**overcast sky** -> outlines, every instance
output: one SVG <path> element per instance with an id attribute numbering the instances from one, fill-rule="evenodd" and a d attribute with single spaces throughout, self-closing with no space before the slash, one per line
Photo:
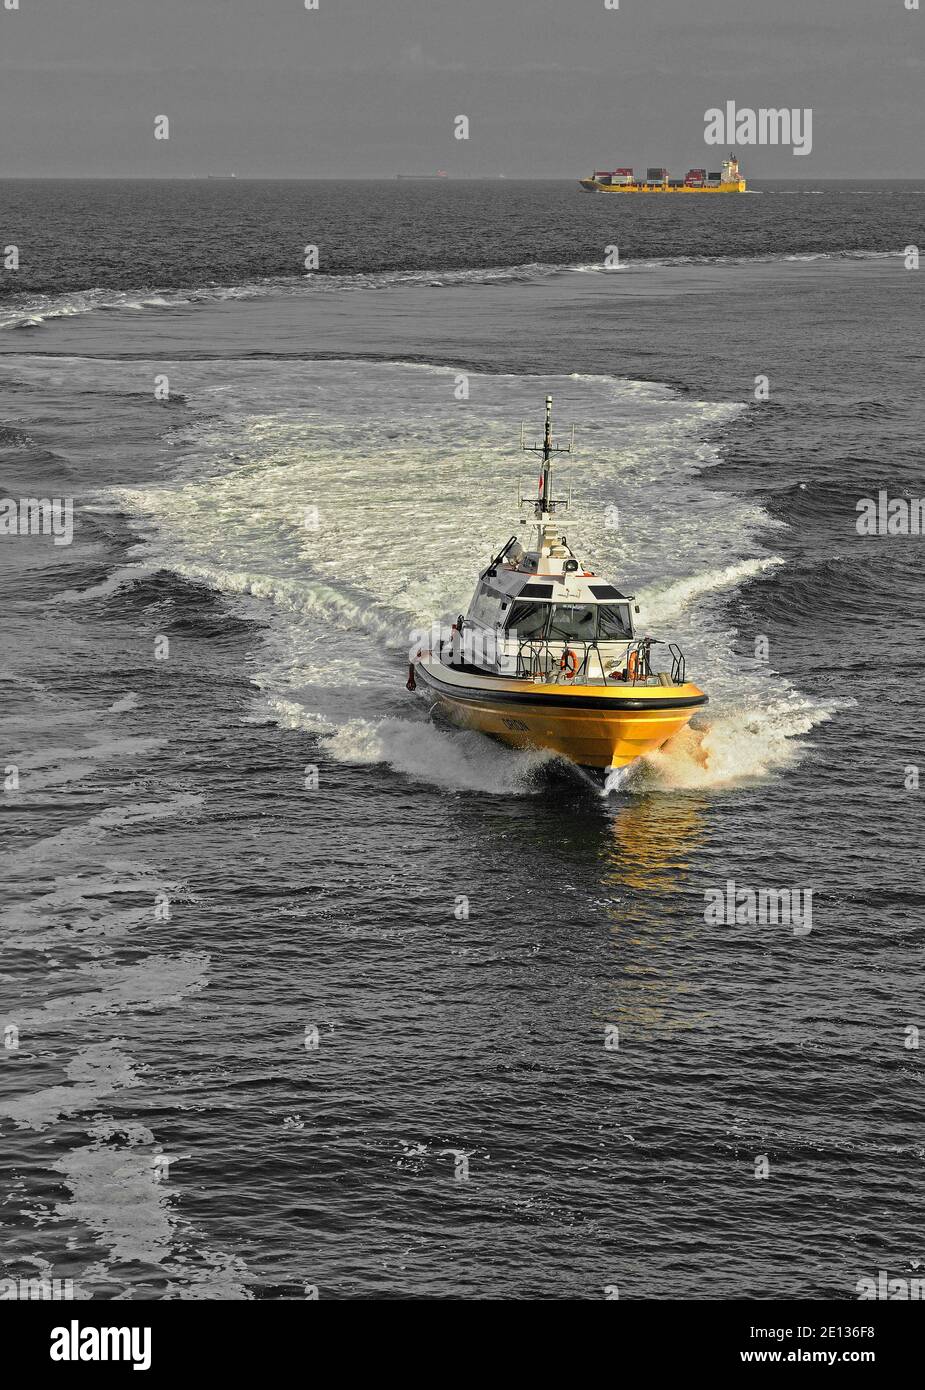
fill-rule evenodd
<path id="1" fill-rule="evenodd" d="M 739 148 L 745 173 L 754 177 L 925 176 L 923 129 L 925 10 L 908 11 L 903 0 L 619 0 L 618 10 L 604 10 L 604 0 L 318 0 L 318 11 L 306 11 L 303 0 L 21 0 L 12 12 L 0 1 L 0 175 L 175 176 L 236 172 L 243 177 L 372 177 L 444 169 L 456 176 L 567 177 L 619 165 L 716 166 L 714 148 L 703 145 L 704 111 L 715 106 L 813 108 L 813 151 L 807 158 L 773 147 Z M 170 140 L 154 140 L 155 116 L 170 116 Z M 454 117 L 469 116 L 470 140 L 454 139 Z"/>

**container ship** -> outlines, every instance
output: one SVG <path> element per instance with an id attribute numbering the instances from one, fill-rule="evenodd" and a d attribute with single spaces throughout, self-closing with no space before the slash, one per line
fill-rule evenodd
<path id="1" fill-rule="evenodd" d="M 579 181 L 582 188 L 590 192 L 646 193 L 743 193 L 747 191 L 746 179 L 740 173 L 738 158 L 731 152 L 719 171 L 713 172 L 702 169 L 690 169 L 684 179 L 671 179 L 666 168 L 648 168 L 645 180 L 636 179 L 633 168 L 621 168 L 611 171 L 598 171 Z"/>

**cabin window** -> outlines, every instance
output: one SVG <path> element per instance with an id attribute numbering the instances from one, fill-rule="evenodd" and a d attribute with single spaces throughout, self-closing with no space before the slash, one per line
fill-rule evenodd
<path id="1" fill-rule="evenodd" d="M 548 636 L 551 641 L 572 640 L 592 641 L 595 636 L 595 605 L 585 603 L 573 605 L 557 604 L 553 606 Z"/>
<path id="2" fill-rule="evenodd" d="M 501 596 L 499 592 L 493 591 L 487 584 L 482 583 L 477 591 L 470 608 L 469 616 L 476 622 L 491 625 L 496 620 Z"/>
<path id="3" fill-rule="evenodd" d="M 628 604 L 613 605 L 607 604 L 600 604 L 598 608 L 598 639 L 603 640 L 623 640 L 632 638 L 632 629 Z"/>
<path id="4" fill-rule="evenodd" d="M 549 606 L 541 603 L 513 602 L 506 624 L 506 630 L 523 640 L 541 637 L 544 630 Z"/>

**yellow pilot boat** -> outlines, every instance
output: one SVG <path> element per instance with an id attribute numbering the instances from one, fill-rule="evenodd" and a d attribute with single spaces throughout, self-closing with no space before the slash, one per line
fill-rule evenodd
<path id="1" fill-rule="evenodd" d="M 408 689 L 424 689 L 454 725 L 490 735 L 513 747 L 548 749 L 581 766 L 604 772 L 625 767 L 639 757 L 657 749 L 687 724 L 696 710 L 708 697 L 685 677 L 685 659 L 676 644 L 635 633 L 635 601 L 586 567 L 569 546 L 558 520 L 571 498 L 553 499 L 549 491 L 552 454 L 571 450 L 551 442 L 551 397 L 547 397 L 543 442 L 520 446 L 543 457 L 536 498 L 519 498 L 522 508 L 532 506 L 535 543 L 528 551 L 514 534 L 480 576 L 469 610 L 447 631 L 436 626 L 410 662 Z"/>

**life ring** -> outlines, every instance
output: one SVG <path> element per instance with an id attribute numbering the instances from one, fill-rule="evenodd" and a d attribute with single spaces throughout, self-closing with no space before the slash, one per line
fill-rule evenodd
<path id="1" fill-rule="evenodd" d="M 560 671 L 565 673 L 565 678 L 569 680 L 573 679 L 578 669 L 578 659 L 576 653 L 571 649 L 566 649 L 563 654 L 560 660 L 559 667 Z"/>
<path id="2" fill-rule="evenodd" d="M 641 663 L 638 652 L 634 650 L 630 652 L 627 661 L 627 680 L 635 683 L 640 670 Z"/>

